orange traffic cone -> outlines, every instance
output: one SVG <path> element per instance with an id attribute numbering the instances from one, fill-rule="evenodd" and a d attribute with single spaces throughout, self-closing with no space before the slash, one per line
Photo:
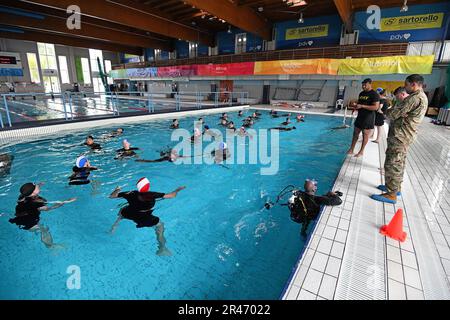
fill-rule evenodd
<path id="1" fill-rule="evenodd" d="M 406 238 L 407 234 L 403 231 L 403 211 L 400 207 L 400 209 L 398 209 L 391 221 L 388 225 L 385 225 L 380 228 L 380 233 L 398 241 L 403 242 L 407 239 Z"/>

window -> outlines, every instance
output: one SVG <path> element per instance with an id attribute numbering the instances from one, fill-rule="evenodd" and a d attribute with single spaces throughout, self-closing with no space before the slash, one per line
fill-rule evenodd
<path id="1" fill-rule="evenodd" d="M 240 34 L 236 34 L 235 39 L 235 53 L 237 54 L 244 53 L 246 52 L 246 48 L 247 40 L 246 33 L 242 33 Z"/>
<path id="2" fill-rule="evenodd" d="M 104 60 L 105 69 L 105 73 L 108 74 L 110 73 L 112 69 L 112 65 L 110 60 Z M 113 84 L 113 80 L 112 78 L 108 76 L 107 79 L 108 84 Z"/>
<path id="3" fill-rule="evenodd" d="M 198 56 L 198 44 L 196 43 L 189 42 L 189 58 L 194 58 Z"/>
<path id="4" fill-rule="evenodd" d="M 60 73 L 61 78 L 61 82 L 64 84 L 70 84 L 70 81 L 68 69 L 67 60 L 66 56 L 58 56 Z"/>
<path id="5" fill-rule="evenodd" d="M 40 77 L 38 64 L 37 59 L 37 57 L 35 53 L 27 53 L 27 58 L 30 75 L 31 82 L 36 83 L 40 83 Z"/>
<path id="6" fill-rule="evenodd" d="M 101 79 L 100 76 L 99 61 L 101 62 L 103 61 L 103 57 L 102 50 L 90 49 L 89 50 L 89 54 L 92 72 L 94 91 L 95 92 L 104 92 L 104 87 Z"/>
<path id="7" fill-rule="evenodd" d="M 58 69 L 54 45 L 49 43 L 41 43 L 37 42 L 39 56 L 45 89 L 46 92 L 60 92 L 60 85 L 58 77 Z"/>
<path id="8" fill-rule="evenodd" d="M 84 84 L 91 84 L 90 69 L 89 64 L 89 60 L 86 58 L 81 58 L 81 62 L 83 77 Z"/>

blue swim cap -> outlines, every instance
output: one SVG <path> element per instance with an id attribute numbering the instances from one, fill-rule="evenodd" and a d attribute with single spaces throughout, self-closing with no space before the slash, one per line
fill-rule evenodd
<path id="1" fill-rule="evenodd" d="M 384 89 L 380 87 L 375 90 L 379 93 L 383 91 Z"/>
<path id="2" fill-rule="evenodd" d="M 222 150 L 226 149 L 227 148 L 227 144 L 224 142 L 220 142 L 219 145 L 219 149 Z"/>
<path id="3" fill-rule="evenodd" d="M 76 166 L 79 168 L 83 168 L 86 163 L 87 163 L 88 159 L 84 156 L 81 156 L 76 159 Z"/>
<path id="4" fill-rule="evenodd" d="M 204 126 L 205 129 L 209 129 L 209 126 L 207 125 Z"/>

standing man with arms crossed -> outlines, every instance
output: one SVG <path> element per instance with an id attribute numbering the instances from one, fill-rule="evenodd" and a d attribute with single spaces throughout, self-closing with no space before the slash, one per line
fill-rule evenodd
<path id="1" fill-rule="evenodd" d="M 407 77 L 405 81 L 405 89 L 409 95 L 400 103 L 387 111 L 387 118 L 391 121 L 390 128 L 393 129 L 393 133 L 389 132 L 388 145 L 386 152 L 386 158 L 384 166 L 385 176 L 385 184 L 377 187 L 384 192 L 380 195 L 371 195 L 372 199 L 382 202 L 395 204 L 397 200 L 397 195 L 400 194 L 403 178 L 407 153 L 409 147 L 414 141 L 417 135 L 417 129 L 424 117 L 428 106 L 428 100 L 423 90 L 423 86 L 424 78 L 416 73 Z"/>
<path id="2" fill-rule="evenodd" d="M 360 133 L 363 132 L 363 140 L 360 151 L 354 157 L 359 157 L 363 156 L 364 150 L 368 142 L 374 128 L 375 122 L 375 113 L 379 108 L 379 104 L 380 98 L 378 93 L 372 89 L 372 80 L 368 78 L 362 81 L 362 87 L 363 91 L 359 94 L 359 98 L 357 103 L 351 103 L 350 106 L 352 108 L 358 110 L 358 115 L 355 121 L 355 125 L 352 143 L 350 148 L 346 154 L 352 155 L 354 153 L 354 149 L 358 140 Z"/>

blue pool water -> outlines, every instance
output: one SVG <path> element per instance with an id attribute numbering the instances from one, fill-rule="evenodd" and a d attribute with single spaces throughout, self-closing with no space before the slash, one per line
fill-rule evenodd
<path id="1" fill-rule="evenodd" d="M 319 182 L 319 193 L 325 192 L 332 186 L 344 159 L 351 137 L 351 130 L 329 130 L 342 122 L 341 118 L 308 115 L 305 122 L 297 125 L 298 130 L 280 133 L 280 168 L 277 175 L 260 175 L 260 165 L 229 165 L 229 169 L 216 165 L 176 165 L 169 163 L 139 163 L 132 160 L 118 161 L 113 159 L 115 150 L 121 148 L 121 137 L 103 143 L 104 151 L 88 155 L 92 164 L 101 168 L 92 178 L 100 183 L 96 191 L 90 186 L 67 186 L 67 179 L 77 156 L 86 150 L 81 144 L 87 134 L 98 136 L 114 128 L 103 128 L 74 133 L 39 141 L 14 145 L 0 149 L 0 153 L 9 152 L 15 156 L 10 175 L 0 179 L 0 237 L 0 299 L 278 299 L 296 263 L 304 244 L 299 235 L 300 225 L 291 222 L 287 208 L 276 206 L 270 210 L 262 210 L 266 193 L 273 199 L 288 184 L 301 185 L 305 178 L 316 178 Z M 137 229 L 131 221 L 123 220 L 113 236 L 108 233 L 124 200 L 112 200 L 107 197 L 117 184 L 123 186 L 123 190 L 133 190 L 137 180 L 143 176 L 150 178 L 153 191 L 169 192 L 182 185 L 188 187 L 179 193 L 177 198 L 158 202 L 154 213 L 165 223 L 167 244 L 173 255 L 169 257 L 156 256 L 157 245 L 154 230 L 149 228 Z M 41 195 L 50 201 L 78 197 L 77 201 L 56 210 L 42 213 L 40 222 L 48 226 L 55 242 L 65 244 L 64 250 L 48 250 L 40 241 L 39 236 L 20 229 L 7 221 L 13 214 L 20 186 L 27 181 L 45 181 Z M 139 153 L 142 158 L 155 159 L 163 146 L 174 144 L 170 142 L 169 119 L 124 126 L 125 136 L 134 145 L 142 149 Z M 72 290 L 67 288 L 68 266 L 77 265 L 81 271 L 81 288 Z M 271 119 L 265 110 L 263 117 L 254 127 L 258 129 L 279 125 L 284 119 Z M 180 126 L 191 130 L 196 117 L 180 119 Z M 206 124 L 217 127 L 219 114 L 205 116 Z M 231 113 L 231 117 L 237 124 L 237 114 Z"/>

